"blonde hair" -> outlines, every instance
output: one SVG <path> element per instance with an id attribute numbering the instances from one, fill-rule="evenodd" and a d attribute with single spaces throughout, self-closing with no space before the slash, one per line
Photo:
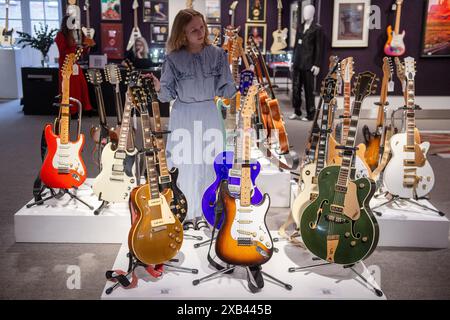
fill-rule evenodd
<path id="1" fill-rule="evenodd" d="M 175 18 L 170 35 L 166 45 L 167 54 L 168 53 L 179 50 L 187 45 L 187 40 L 184 28 L 185 28 L 188 23 L 191 22 L 194 17 L 201 17 L 204 25 L 205 30 L 204 45 L 206 46 L 210 44 L 208 34 L 208 30 L 206 22 L 204 16 L 199 12 L 195 10 L 191 9 L 184 9 L 179 11 Z"/>
<path id="2" fill-rule="evenodd" d="M 145 38 L 143 37 L 139 37 L 135 39 L 133 46 L 133 52 L 136 56 L 136 46 L 135 46 L 137 41 L 139 41 L 143 44 L 144 48 L 143 53 L 144 58 L 148 58 L 149 54 L 149 49 L 148 44 Z"/>

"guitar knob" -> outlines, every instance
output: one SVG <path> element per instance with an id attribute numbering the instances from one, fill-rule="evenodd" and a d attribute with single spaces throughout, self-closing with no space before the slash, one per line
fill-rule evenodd
<path id="1" fill-rule="evenodd" d="M 362 237 L 362 239 L 361 239 L 363 243 L 364 243 L 368 241 L 368 237 Z"/>
<path id="2" fill-rule="evenodd" d="M 350 236 L 350 232 L 347 232 L 344 234 L 345 238 L 349 238 Z"/>
<path id="3" fill-rule="evenodd" d="M 135 183 L 135 179 L 131 179 L 130 181 L 131 183 Z"/>
<path id="4" fill-rule="evenodd" d="M 365 185 L 364 183 L 360 183 L 359 186 L 360 189 L 362 189 L 366 186 Z"/>
<path id="5" fill-rule="evenodd" d="M 170 248 L 175 249 L 176 249 L 176 245 L 174 243 L 170 243 L 169 246 Z"/>
<path id="6" fill-rule="evenodd" d="M 181 239 L 177 237 L 176 236 L 175 240 L 177 243 L 181 243 Z"/>
<path id="7" fill-rule="evenodd" d="M 351 241 L 350 245 L 352 246 L 350 247 L 355 247 L 356 245 L 356 241 Z"/>
<path id="8" fill-rule="evenodd" d="M 263 242 L 264 238 L 264 236 L 260 236 L 259 240 L 262 242 Z"/>
<path id="9" fill-rule="evenodd" d="M 269 242 L 266 242 L 265 245 L 268 249 L 271 245 Z"/>
<path id="10" fill-rule="evenodd" d="M 168 235 L 170 238 L 174 238 L 176 236 L 174 234 L 170 232 Z"/>
<path id="11" fill-rule="evenodd" d="M 131 187 L 126 188 L 130 191 L 131 189 Z"/>
<path id="12" fill-rule="evenodd" d="M 182 230 L 177 226 L 174 228 L 176 232 L 180 232 Z"/>

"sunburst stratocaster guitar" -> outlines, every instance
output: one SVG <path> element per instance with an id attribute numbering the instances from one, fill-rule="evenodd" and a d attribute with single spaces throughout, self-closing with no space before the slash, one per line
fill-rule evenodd
<path id="1" fill-rule="evenodd" d="M 402 198 L 413 198 L 426 196 L 433 188 L 435 181 L 434 173 L 426 157 L 428 151 L 430 146 L 430 142 L 417 143 L 415 137 L 415 85 L 414 80 L 416 73 L 414 58 L 409 57 L 404 59 L 404 64 L 406 80 L 407 108 L 406 115 L 406 132 L 396 134 L 391 138 L 390 143 L 392 151 L 392 157 L 385 169 L 384 176 L 384 184 L 386 189 L 390 194 L 398 196 Z"/>
<path id="2" fill-rule="evenodd" d="M 319 196 L 304 210 L 300 223 L 302 239 L 307 248 L 316 256 L 331 263 L 350 265 L 368 257 L 374 250 L 378 242 L 379 231 L 377 222 L 369 207 L 369 202 L 375 191 L 375 183 L 368 178 L 361 178 L 355 181 L 350 178 L 354 152 L 357 124 L 362 103 L 365 97 L 369 95 L 375 78 L 375 74 L 368 72 L 359 74 L 355 91 L 355 98 L 350 129 L 346 143 L 341 166 L 328 166 L 321 171 L 318 178 Z"/>
<path id="3" fill-rule="evenodd" d="M 218 257 L 223 261 L 229 264 L 235 265 L 248 266 L 260 265 L 268 261 L 271 257 L 273 253 L 273 244 L 272 239 L 265 222 L 265 218 L 270 205 L 270 199 L 268 194 L 265 194 L 262 202 L 256 205 L 251 204 L 251 197 L 252 189 L 250 155 L 252 130 L 251 119 L 254 108 L 254 100 L 258 90 L 253 86 L 246 97 L 241 115 L 243 120 L 243 150 L 243 162 L 241 170 L 240 189 L 240 194 L 235 198 L 228 189 L 228 181 L 224 179 L 220 190 L 225 213 L 224 221 L 216 239 L 215 249 Z"/>
<path id="4" fill-rule="evenodd" d="M 74 187 L 78 187 L 86 181 L 87 173 L 85 165 L 81 155 L 85 140 L 83 133 L 74 142 L 70 141 L 69 127 L 70 117 L 70 78 L 73 72 L 73 66 L 81 53 L 79 49 L 76 53 L 67 54 L 63 64 L 61 73 L 62 79 L 62 96 L 58 122 L 59 128 L 52 129 L 52 125 L 48 124 L 45 127 L 45 138 L 47 145 L 47 152 L 41 169 L 40 176 L 42 181 L 47 187 L 54 188 L 69 189 Z M 54 133 L 56 130 L 59 134 Z"/>
<path id="5" fill-rule="evenodd" d="M 389 56 L 400 56 L 404 54 L 406 49 L 405 48 L 404 40 L 405 34 L 404 30 L 400 35 L 400 23 L 403 0 L 397 0 L 396 3 L 397 7 L 396 10 L 396 14 L 395 29 L 393 30 L 391 25 L 388 26 L 387 31 L 388 39 L 385 45 L 384 50 L 385 54 Z"/>

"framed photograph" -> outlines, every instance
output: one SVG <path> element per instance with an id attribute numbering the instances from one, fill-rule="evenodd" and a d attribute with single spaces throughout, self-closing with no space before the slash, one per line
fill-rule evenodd
<path id="1" fill-rule="evenodd" d="M 151 24 L 151 31 L 150 42 L 153 44 L 165 44 L 168 38 L 169 34 L 169 29 L 168 24 Z"/>
<path id="2" fill-rule="evenodd" d="M 149 23 L 151 19 L 151 1 L 149 0 L 144 0 L 143 3 L 142 8 L 143 6 L 143 22 L 145 23 Z"/>
<path id="3" fill-rule="evenodd" d="M 333 24 L 332 41 L 332 47 L 367 47 L 368 45 L 369 30 L 370 0 L 335 0 L 334 3 Z"/>
<path id="4" fill-rule="evenodd" d="M 246 23 L 245 26 L 245 43 L 247 43 L 249 36 L 252 36 L 255 41 L 256 44 L 262 53 L 265 54 L 266 48 L 266 24 Z"/>
<path id="5" fill-rule="evenodd" d="M 150 7 L 148 11 L 149 13 L 149 18 L 148 22 L 157 23 L 168 23 L 169 21 L 169 7 L 168 0 L 157 0 L 159 1 L 150 0 Z"/>
<path id="6" fill-rule="evenodd" d="M 101 23 L 101 53 L 107 55 L 108 59 L 123 59 L 124 57 L 123 36 L 123 32 L 122 23 Z"/>
<path id="7" fill-rule="evenodd" d="M 266 22 L 266 8 L 267 10 L 266 1 L 268 0 L 247 0 L 247 21 L 252 22 Z"/>
<path id="8" fill-rule="evenodd" d="M 206 17 L 206 22 L 209 24 L 216 24 L 221 22 L 221 11 L 220 0 L 206 0 L 205 2 L 206 12 L 205 19 Z"/>
<path id="9" fill-rule="evenodd" d="M 214 40 L 217 39 L 217 43 L 214 44 L 218 45 L 218 46 L 221 45 L 221 33 L 222 29 L 220 24 L 208 24 L 208 36 L 212 44 L 213 43 L 214 43 Z"/>
<path id="10" fill-rule="evenodd" d="M 121 1 L 119 0 L 101 0 L 101 20 L 120 21 L 121 19 Z"/>
<path id="11" fill-rule="evenodd" d="M 425 3 L 425 8 L 424 21 L 422 31 L 422 38 L 421 57 L 450 57 L 450 18 L 448 5 L 446 1 L 428 0 Z"/>

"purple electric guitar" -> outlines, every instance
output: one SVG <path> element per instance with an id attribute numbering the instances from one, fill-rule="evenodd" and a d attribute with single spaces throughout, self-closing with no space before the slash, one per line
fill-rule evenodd
<path id="1" fill-rule="evenodd" d="M 241 166 L 240 159 L 243 159 L 240 155 L 242 148 L 240 145 L 240 140 L 236 135 L 234 146 L 234 151 L 225 151 L 217 155 L 214 162 L 214 167 L 216 175 L 216 178 L 212 185 L 209 186 L 204 193 L 202 200 L 202 206 L 203 214 L 207 222 L 212 226 L 215 224 L 215 211 L 219 190 L 222 180 L 228 180 L 228 188 L 231 193 L 237 195 L 240 193 L 240 184 Z M 251 164 L 251 178 L 253 189 L 251 200 L 251 204 L 258 204 L 263 200 L 263 196 L 260 190 L 256 187 L 255 182 L 261 168 L 260 162 L 256 162 Z M 254 75 L 252 71 L 248 70 L 241 71 L 240 84 L 241 99 L 245 96 L 249 88 L 252 84 Z M 217 225 L 218 230 L 220 227 L 224 216 L 223 213 Z"/>

